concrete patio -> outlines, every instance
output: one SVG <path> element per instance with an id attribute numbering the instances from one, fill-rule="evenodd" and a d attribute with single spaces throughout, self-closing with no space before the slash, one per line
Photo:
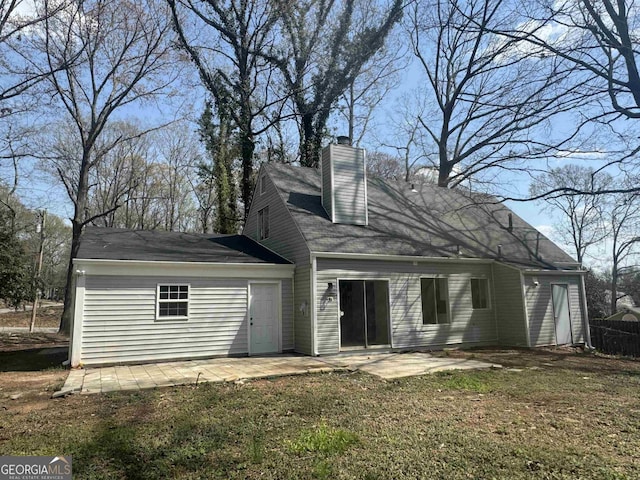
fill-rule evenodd
<path id="1" fill-rule="evenodd" d="M 229 382 L 248 379 L 315 373 L 325 373 L 337 371 L 358 370 L 387 379 L 391 379 L 449 370 L 498 368 L 501 366 L 473 360 L 435 357 L 427 353 L 378 353 L 370 354 L 339 355 L 324 357 L 312 357 L 296 355 L 284 355 L 261 357 L 221 358 L 188 361 L 78 369 L 71 370 L 63 388 L 53 396 L 62 396 L 76 392 L 86 394 L 119 391 L 132 391 L 151 388 L 192 384 L 204 382 Z"/>

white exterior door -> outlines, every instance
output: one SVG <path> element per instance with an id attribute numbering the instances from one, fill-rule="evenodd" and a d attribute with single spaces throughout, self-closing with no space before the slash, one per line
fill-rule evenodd
<path id="1" fill-rule="evenodd" d="M 250 307 L 249 314 L 250 344 L 250 354 L 278 353 L 279 349 L 279 297 L 278 299 L 279 288 L 279 284 L 272 284 L 250 283 Z"/>
<path id="2" fill-rule="evenodd" d="M 562 284 L 552 284 L 552 296 L 556 336 L 556 343 L 559 345 L 571 344 L 572 342 L 571 320 L 570 315 L 568 291 L 568 285 Z"/>

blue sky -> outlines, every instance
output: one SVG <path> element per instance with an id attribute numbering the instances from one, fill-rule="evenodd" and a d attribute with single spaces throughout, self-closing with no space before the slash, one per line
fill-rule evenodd
<path id="1" fill-rule="evenodd" d="M 63 188 L 58 184 L 53 182 L 50 176 L 38 170 L 37 162 L 29 159 L 22 162 L 24 174 L 17 194 L 32 208 L 45 208 L 52 213 L 65 218 L 72 216 L 72 206 Z M 423 72 L 412 63 L 401 74 L 401 81 L 397 88 L 387 96 L 376 112 L 378 129 L 391 129 L 387 121 L 398 107 L 401 97 L 424 81 Z M 542 205 L 538 202 L 509 202 L 508 206 L 518 215 L 554 240 L 552 229 L 555 221 L 550 214 L 542 211 Z M 176 118 L 176 111 L 163 105 L 142 109 L 137 106 L 132 106 L 121 112 L 120 117 L 129 117 L 138 122 L 144 120 L 159 123 Z M 499 181 L 507 196 L 518 196 L 527 197 L 529 180 L 524 174 L 507 172 L 501 174 Z M 201 89 L 189 89 L 190 98 L 181 106 L 191 110 L 190 115 L 199 113 L 204 95 Z M 361 145 L 368 150 L 379 148 L 372 134 Z M 346 130 L 346 124 L 337 122 L 334 126 L 338 135 Z M 574 161 L 570 158 L 564 159 L 549 159 L 549 165 L 557 165 L 564 161 Z M 554 130 L 559 131 L 565 126 L 563 121 L 554 124 Z M 0 175 L 7 179 L 8 170 L 0 170 Z M 544 170 L 548 165 L 542 161 L 538 168 Z M 193 82 L 198 78 L 193 72 Z"/>

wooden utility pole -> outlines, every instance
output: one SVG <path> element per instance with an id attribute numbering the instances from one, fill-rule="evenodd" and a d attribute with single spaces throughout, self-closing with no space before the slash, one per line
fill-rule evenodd
<path id="1" fill-rule="evenodd" d="M 40 290 L 36 281 L 41 278 L 41 274 L 43 259 L 43 248 L 45 236 L 46 210 L 42 210 L 39 214 L 40 222 L 37 228 L 39 227 L 40 239 L 37 264 L 34 279 L 34 285 L 36 285 L 36 289 L 31 316 L 30 329 L 30 333 L 34 332 L 38 301 L 40 300 Z"/>

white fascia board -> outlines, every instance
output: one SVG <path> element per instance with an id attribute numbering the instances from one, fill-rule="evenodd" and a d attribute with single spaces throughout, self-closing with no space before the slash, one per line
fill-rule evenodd
<path id="1" fill-rule="evenodd" d="M 136 276 L 163 276 L 167 277 L 180 276 L 194 276 L 212 278 L 267 278 L 271 279 L 282 278 L 293 278 L 295 265 L 291 264 L 231 263 L 185 262 L 157 261 L 123 260 L 89 259 L 73 259 L 73 266 L 85 275 L 108 275 L 115 276 L 119 275 Z"/>
<path id="2" fill-rule="evenodd" d="M 533 269 L 524 269 L 520 271 L 522 271 L 523 275 L 554 276 L 569 276 L 578 275 L 583 276 L 587 274 L 586 270 L 555 270 Z"/>
<path id="3" fill-rule="evenodd" d="M 346 253 L 338 252 L 316 252 L 311 252 L 312 258 L 340 259 L 351 260 L 372 260 L 391 261 L 414 262 L 447 263 L 463 263 L 486 264 L 494 263 L 494 259 L 474 258 L 442 257 L 412 256 L 404 255 L 372 254 Z"/>

